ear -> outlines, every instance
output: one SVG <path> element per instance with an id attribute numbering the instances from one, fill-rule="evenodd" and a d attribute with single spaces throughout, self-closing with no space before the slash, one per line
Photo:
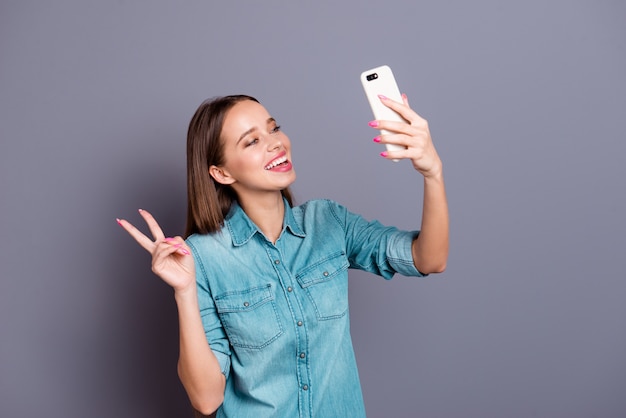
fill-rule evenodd
<path id="1" fill-rule="evenodd" d="M 215 181 L 221 184 L 229 185 L 235 182 L 235 180 L 224 168 L 213 165 L 209 167 L 209 173 Z"/>

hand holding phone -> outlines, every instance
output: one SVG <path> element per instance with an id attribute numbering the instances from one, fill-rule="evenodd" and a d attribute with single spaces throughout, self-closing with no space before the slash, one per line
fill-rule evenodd
<path id="1" fill-rule="evenodd" d="M 376 120 L 385 120 L 403 122 L 407 122 L 400 115 L 383 104 L 378 95 L 383 95 L 397 102 L 403 102 L 402 97 L 392 72 L 389 66 L 385 65 L 362 72 L 360 77 L 364 90 Z M 385 144 L 388 151 L 407 149 L 405 147 L 393 144 Z M 381 129 L 381 134 L 387 134 L 392 132 Z"/>

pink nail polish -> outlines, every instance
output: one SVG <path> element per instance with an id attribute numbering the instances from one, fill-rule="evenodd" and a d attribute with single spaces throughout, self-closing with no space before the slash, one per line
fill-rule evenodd
<path id="1" fill-rule="evenodd" d="M 387 157 L 388 155 L 389 154 L 385 151 L 384 151 L 379 154 L 383 157 Z"/>
<path id="2" fill-rule="evenodd" d="M 381 94 L 379 94 L 378 97 L 383 100 L 387 100 L 388 98 L 385 96 Z"/>
<path id="3" fill-rule="evenodd" d="M 375 120 L 373 121 L 371 121 L 367 124 L 371 127 L 377 127 L 379 124 L 379 122 Z"/>
<path id="4" fill-rule="evenodd" d="M 379 143 L 381 140 L 380 136 L 376 136 L 378 137 L 373 138 L 373 141 L 377 143 Z"/>
<path id="5" fill-rule="evenodd" d="M 189 255 L 190 254 L 188 250 L 182 247 L 183 244 L 178 244 L 174 246 L 177 249 L 183 254 L 185 255 Z"/>
<path id="6" fill-rule="evenodd" d="M 118 218 L 116 218 L 116 223 L 117 221 L 118 225 L 122 226 L 121 220 Z"/>

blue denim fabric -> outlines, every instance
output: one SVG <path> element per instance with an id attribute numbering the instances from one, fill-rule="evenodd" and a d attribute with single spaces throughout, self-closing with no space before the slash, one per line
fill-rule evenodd
<path id="1" fill-rule="evenodd" d="M 355 268 L 375 273 L 389 280 L 396 272 L 408 276 L 421 276 L 414 266 L 411 253 L 411 243 L 417 233 L 384 226 L 376 221 L 369 222 L 333 201 L 315 200 L 291 209 L 287 202 L 283 230 L 275 245 L 266 238 L 237 204 L 233 206 L 220 232 L 208 235 L 192 235 L 187 241 L 193 252 L 196 264 L 198 293 L 201 315 L 207 339 L 227 379 L 224 402 L 217 413 L 217 417 L 364 417 L 365 413 L 358 373 L 350 335 L 348 300 L 348 268 Z"/>

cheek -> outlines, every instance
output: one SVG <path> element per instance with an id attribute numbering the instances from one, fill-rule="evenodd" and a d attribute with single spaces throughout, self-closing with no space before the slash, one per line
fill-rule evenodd
<path id="1" fill-rule="evenodd" d="M 262 158 L 263 156 L 259 153 L 253 152 L 244 153 L 231 161 L 231 165 L 234 170 L 241 173 L 244 173 L 258 167 L 262 162 Z"/>
<path id="2" fill-rule="evenodd" d="M 291 147 L 291 142 L 288 136 L 283 134 L 281 141 L 284 147 L 289 148 Z"/>

